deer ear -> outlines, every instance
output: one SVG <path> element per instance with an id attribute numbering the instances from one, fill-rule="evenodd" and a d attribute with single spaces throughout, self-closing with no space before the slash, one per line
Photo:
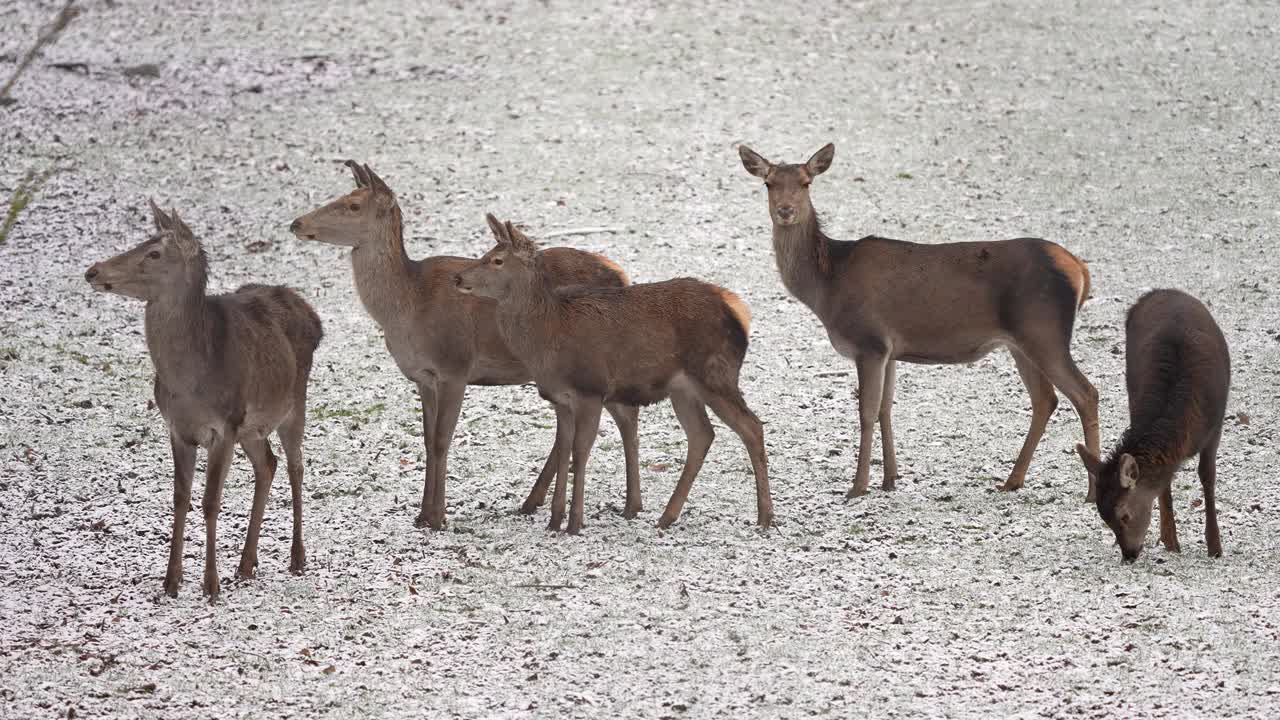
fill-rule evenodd
<path id="1" fill-rule="evenodd" d="M 388 185 L 366 164 L 362 167 L 365 173 L 370 187 L 375 191 L 385 193 L 393 196 L 394 194 Z"/>
<path id="2" fill-rule="evenodd" d="M 1139 469 L 1136 460 L 1130 455 L 1126 453 L 1121 456 L 1120 461 L 1120 482 L 1122 487 L 1126 489 L 1131 490 L 1135 488 L 1139 480 Z"/>
<path id="3" fill-rule="evenodd" d="M 165 214 L 152 198 L 148 198 L 148 202 L 152 215 L 154 224 L 157 231 L 162 231 L 170 228 L 171 220 Z"/>
<path id="4" fill-rule="evenodd" d="M 192 258 L 199 254 L 200 246 L 190 228 L 179 216 L 175 208 L 170 210 L 172 237 L 175 244 L 185 257 Z"/>
<path id="5" fill-rule="evenodd" d="M 814 154 L 806 163 L 806 170 L 812 178 L 826 171 L 831 165 L 834 154 L 834 145 L 829 143 Z"/>
<path id="6" fill-rule="evenodd" d="M 537 252 L 537 246 L 533 241 L 518 228 L 508 221 L 505 226 L 513 251 L 517 256 L 527 260 L 532 260 Z"/>
<path id="7" fill-rule="evenodd" d="M 773 166 L 770 162 L 748 147 L 744 145 L 739 145 L 738 150 L 743 165 L 747 172 L 757 177 L 766 178 Z"/>
<path id="8" fill-rule="evenodd" d="M 345 167 L 350 168 L 357 187 L 367 187 L 369 183 L 367 179 L 363 174 L 363 170 L 359 164 L 353 160 L 349 159 L 344 162 Z"/>
<path id="9" fill-rule="evenodd" d="M 511 241 L 505 226 L 491 213 L 486 213 L 486 220 L 493 235 L 498 244 L 505 246 L 510 245 Z"/>
<path id="10" fill-rule="evenodd" d="M 1088 472 L 1095 476 L 1100 475 L 1101 462 L 1098 457 L 1088 450 L 1087 446 L 1079 442 L 1076 446 L 1076 450 Z"/>

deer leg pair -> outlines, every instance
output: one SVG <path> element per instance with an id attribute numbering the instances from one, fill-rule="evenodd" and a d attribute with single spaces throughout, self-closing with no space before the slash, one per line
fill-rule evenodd
<path id="1" fill-rule="evenodd" d="M 303 466 L 302 443 L 305 426 L 305 384 L 292 412 L 278 430 L 287 460 L 293 515 L 293 526 L 289 570 L 294 575 L 302 574 L 305 567 L 305 551 L 302 538 L 302 488 Z M 277 459 L 271 449 L 269 439 L 265 438 L 242 440 L 241 445 L 251 462 L 255 477 L 255 490 L 248 533 L 237 573 L 237 578 L 248 579 L 254 577 L 258 563 L 257 551 L 266 503 L 277 466 Z"/>
<path id="2" fill-rule="evenodd" d="M 1068 397 L 1080 417 L 1085 435 L 1086 447 L 1096 456 L 1099 450 L 1098 397 L 1096 389 L 1081 373 L 1065 348 L 1049 344 L 1050 349 L 1039 350 L 1036 343 L 1024 348 L 1010 348 L 1015 364 L 1032 401 L 1032 418 L 1031 425 L 1011 473 L 1000 489 L 1008 491 L 1022 488 L 1034 452 L 1058 403 L 1055 388 Z M 1089 472 L 1086 502 L 1094 502 L 1096 497 L 1095 477 Z"/>
<path id="3" fill-rule="evenodd" d="M 639 481 L 638 462 L 638 407 L 614 403 L 609 403 L 604 406 L 617 425 L 623 443 L 626 471 L 626 502 L 622 517 L 633 520 L 643 508 Z M 559 468 L 559 459 L 556 446 L 554 446 L 528 496 L 520 508 L 520 512 L 527 515 L 534 514 L 545 501 L 548 489 Z"/>
<path id="4" fill-rule="evenodd" d="M 694 388 L 672 387 L 671 400 L 674 410 L 687 438 L 687 452 L 685 464 L 672 496 L 658 523 L 658 528 L 668 528 L 678 519 L 691 489 L 692 483 L 702 466 L 715 435 L 713 427 L 706 413 L 706 406 L 710 406 L 717 416 L 739 436 L 748 452 L 756 479 L 758 526 L 766 528 L 773 524 L 773 509 L 768 482 L 767 461 L 763 435 L 763 425 L 746 405 L 736 386 L 717 391 L 703 387 Z"/>
<path id="5" fill-rule="evenodd" d="M 221 502 L 224 483 L 234 451 L 234 432 L 225 432 L 215 438 L 208 451 L 206 479 L 202 508 L 206 523 L 206 556 L 202 589 L 212 604 L 220 593 L 220 581 L 217 569 L 216 525 Z M 169 558 L 164 583 L 165 592 L 172 597 L 176 597 L 182 576 L 182 563 L 186 515 L 189 509 L 195 461 L 196 447 L 170 434 L 170 440 L 175 462 L 174 521 L 171 537 Z"/>
<path id="6" fill-rule="evenodd" d="M 854 483 L 847 493 L 846 499 L 864 495 L 868 491 L 871 455 L 877 419 L 881 428 L 884 475 L 882 490 L 890 491 L 896 488 L 897 470 L 891 416 L 896 380 L 896 362 L 887 355 L 861 355 L 856 360 L 860 432 L 859 445 Z"/>
<path id="7" fill-rule="evenodd" d="M 422 402 L 424 446 L 426 455 L 424 489 L 420 512 L 415 521 L 415 528 L 429 527 L 434 530 L 443 530 L 446 525 L 446 488 L 448 452 L 460 413 L 466 386 L 463 382 L 437 379 L 431 382 L 419 382 L 418 387 Z"/>
<path id="8" fill-rule="evenodd" d="M 566 505 L 567 478 L 571 457 L 574 476 L 573 500 L 566 531 L 575 536 L 584 527 L 585 483 L 585 468 L 598 431 L 601 412 L 603 405 L 600 399 L 580 396 L 555 405 L 557 420 L 557 437 L 554 451 L 559 463 L 552 502 L 552 509 L 548 529 L 559 530 L 564 520 Z"/>

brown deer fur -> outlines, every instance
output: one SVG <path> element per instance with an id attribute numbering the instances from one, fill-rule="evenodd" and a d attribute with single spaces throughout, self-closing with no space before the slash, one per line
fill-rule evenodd
<path id="1" fill-rule="evenodd" d="M 460 294 L 452 284 L 455 273 L 470 263 L 471 259 L 441 256 L 411 261 L 404 248 L 401 210 L 391 189 L 370 168 L 348 161 L 356 182 L 357 189 L 293 221 L 290 229 L 301 239 L 349 247 L 356 289 L 365 309 L 383 330 L 387 347 L 403 374 L 417 385 L 422 402 L 426 467 L 422 505 L 415 525 L 437 529 L 445 527 L 447 456 L 467 385 L 511 385 L 529 382 L 530 373 L 518 356 L 509 351 L 496 326 L 493 301 Z M 615 263 L 599 255 L 568 248 L 552 248 L 541 253 L 556 283 L 613 287 L 629 284 L 627 276 Z M 624 517 L 632 518 L 641 510 L 636 408 L 610 404 L 609 408 L 622 437 L 626 462 L 627 496 Z M 558 461 L 553 451 L 520 511 L 531 514 L 542 504 Z"/>
<path id="2" fill-rule="evenodd" d="M 1131 424 L 1105 462 L 1083 445 L 1076 447 L 1086 467 L 1098 476 L 1098 513 L 1113 531 L 1126 562 L 1138 558 L 1150 523 L 1153 499 L 1159 497 L 1161 540 L 1168 551 L 1179 552 L 1171 492 L 1174 474 L 1183 461 L 1199 453 L 1199 473 L 1204 494 L 1206 518 L 1205 535 L 1209 556 L 1221 557 L 1222 551 L 1215 504 L 1216 460 L 1230 385 L 1230 356 L 1224 336 L 1204 305 L 1182 291 L 1165 289 L 1148 292 L 1130 309 L 1126 323 L 1126 382 Z"/>
<path id="3" fill-rule="evenodd" d="M 773 520 L 762 425 L 743 400 L 738 385 L 740 367 L 746 353 L 749 316 L 744 302 L 727 290 L 689 278 L 617 288 L 556 288 L 544 257 L 518 228 L 486 217 L 499 244 L 456 276 L 461 290 L 498 300 L 498 327 L 510 347 L 528 363 L 542 396 L 555 405 L 558 420 L 557 447 L 559 463 L 550 527 L 558 530 L 564 517 L 569 451 L 572 447 L 574 494 L 567 532 L 576 533 L 583 527 L 585 466 L 597 432 L 602 402 L 649 405 L 669 397 L 689 442 L 685 467 L 658 526 L 666 528 L 676 521 L 715 434 L 705 412 L 706 404 L 743 439 L 755 471 L 758 525 L 768 527 Z"/>
<path id="4" fill-rule="evenodd" d="M 216 526 L 225 478 L 238 442 L 255 470 L 255 490 L 250 522 L 237 576 L 253 577 L 257 563 L 257 548 L 266 501 L 277 464 L 267 436 L 277 431 L 285 451 L 292 498 L 293 526 L 290 572 L 301 574 L 305 563 L 302 529 L 303 437 L 307 387 L 314 352 L 322 337 L 321 320 L 295 291 L 280 286 L 246 285 L 231 294 L 206 296 L 207 261 L 203 249 L 175 211 L 167 215 L 151 203 L 156 234 L 131 250 L 91 266 L 85 276 L 95 289 L 145 300 L 146 343 L 155 368 L 154 399 L 168 426 L 174 465 L 174 518 L 164 590 L 175 597 L 181 581 L 185 519 L 189 509 L 197 445 L 208 450 L 203 507 L 207 540 L 203 592 L 214 599 L 221 589 L 216 564 Z"/>
<path id="5" fill-rule="evenodd" d="M 1051 241 L 1028 238 L 989 242 L 919 244 L 871 236 L 850 243 L 826 237 L 810 200 L 809 184 L 831 165 L 835 149 L 830 143 L 803 164 L 773 164 L 745 146 L 738 148 L 746 171 L 766 181 L 776 260 L 785 287 L 820 318 L 836 351 L 854 361 L 858 375 L 860 435 L 856 474 L 849 497 L 867 492 L 874 427 L 878 418 L 882 435 L 885 491 L 894 488 L 897 471 L 891 423 L 896 361 L 929 364 L 955 364 L 975 361 L 1001 345 L 1009 348 L 1031 397 L 1033 414 L 1030 429 L 1003 490 L 1022 488 L 1033 453 L 1057 403 L 1055 387 L 1070 399 L 1081 418 L 1088 448 L 1098 448 L 1097 392 L 1076 367 L 1069 350 L 1075 314 L 1089 292 L 1087 265 Z M 1094 498 L 1094 481 L 1090 475 L 1086 499 Z"/>

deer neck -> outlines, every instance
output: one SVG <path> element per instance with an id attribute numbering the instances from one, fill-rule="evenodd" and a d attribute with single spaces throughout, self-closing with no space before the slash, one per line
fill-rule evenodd
<path id="1" fill-rule="evenodd" d="M 782 226 L 775 223 L 772 236 L 776 262 L 784 285 L 792 295 L 816 312 L 823 295 L 830 274 L 829 257 L 829 241 L 820 228 L 815 211 L 811 211 L 807 221 L 792 225 Z"/>
<path id="2" fill-rule="evenodd" d="M 387 216 L 379 219 L 377 231 L 371 240 L 353 249 L 351 255 L 355 286 L 362 303 L 372 318 L 384 328 L 408 317 L 408 311 L 417 295 L 418 286 L 414 264 L 408 257 L 404 247 L 402 217 L 398 205 L 393 205 Z"/>
<path id="3" fill-rule="evenodd" d="M 533 369 L 557 335 L 555 327 L 559 320 L 560 304 L 549 277 L 543 271 L 539 259 L 535 272 L 515 281 L 508 295 L 498 302 L 496 317 L 500 334 L 512 353 Z"/>
<path id="4" fill-rule="evenodd" d="M 147 345 L 157 376 L 166 387 L 198 389 L 214 364 L 225 337 L 215 337 L 217 330 L 213 309 L 205 292 L 205 272 L 200 270 L 182 287 L 170 290 L 147 301 L 145 313 L 145 332 Z"/>

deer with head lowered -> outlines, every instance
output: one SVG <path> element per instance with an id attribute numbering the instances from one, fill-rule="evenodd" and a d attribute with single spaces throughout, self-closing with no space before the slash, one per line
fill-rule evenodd
<path id="1" fill-rule="evenodd" d="M 1222 554 L 1215 502 L 1216 460 L 1230 386 L 1230 360 L 1227 342 L 1211 314 L 1198 300 L 1178 290 L 1149 291 L 1129 311 L 1126 322 L 1126 383 L 1129 402 L 1130 425 L 1107 460 L 1079 444 L 1076 448 L 1086 468 L 1098 477 L 1097 511 L 1114 534 L 1126 563 L 1139 557 L 1150 523 L 1153 500 L 1158 497 L 1160 510 L 1160 538 L 1167 551 L 1179 552 L 1171 489 L 1174 475 L 1183 461 L 1199 453 L 1198 471 L 1204 493 L 1206 545 L 1211 558 Z"/>
<path id="2" fill-rule="evenodd" d="M 259 538 L 266 502 L 277 465 L 267 436 L 277 431 L 285 452 L 292 499 L 293 525 L 290 572 L 301 575 L 305 564 L 302 528 L 303 439 L 308 381 L 314 353 L 322 337 L 321 323 L 315 312 L 293 289 L 251 284 L 225 295 L 206 295 L 207 262 L 204 250 L 175 210 L 167 214 L 151 203 L 155 235 L 132 249 L 90 267 L 84 276 L 95 289 L 145 301 L 145 337 L 155 371 L 154 400 L 167 424 L 174 463 L 174 517 L 164 591 L 175 597 L 181 581 L 185 519 L 189 511 L 197 446 L 208 451 L 203 507 L 206 524 L 206 549 L 203 592 L 213 600 L 221 590 L 216 561 L 216 526 L 225 479 L 238 442 L 251 462 L 256 482 L 250 522 L 237 576 L 247 579 L 255 574 Z"/>
<path id="3" fill-rule="evenodd" d="M 706 413 L 707 405 L 742 438 L 755 472 L 758 525 L 769 528 L 773 519 L 762 424 L 746 405 L 737 383 L 747 348 L 750 315 L 744 302 L 728 290 L 689 278 L 615 288 L 556 288 L 542 253 L 519 229 L 488 214 L 487 219 L 498 245 L 457 273 L 456 284 L 463 292 L 497 300 L 497 327 L 511 349 L 526 361 L 542 396 L 555 405 L 557 419 L 556 453 L 559 463 L 549 528 L 559 530 L 565 514 L 566 482 L 571 449 L 575 489 L 566 532 L 576 535 L 584 525 L 584 470 L 597 433 L 602 404 L 648 405 L 669 397 L 688 439 L 686 462 L 674 492 L 658 524 L 668 528 L 678 517 L 715 434 Z"/>
<path id="4" fill-rule="evenodd" d="M 827 238 L 810 199 L 810 183 L 833 163 L 834 146 L 829 143 L 803 164 L 774 164 L 745 146 L 738 147 L 744 168 L 767 184 L 775 260 L 786 289 L 819 316 L 836 351 L 853 361 L 857 370 L 860 435 L 856 472 L 849 498 L 867 493 L 874 428 L 879 420 L 883 448 L 884 490 L 894 489 L 897 473 L 891 422 L 896 362 L 951 364 L 973 362 L 1001 345 L 1009 348 L 1032 403 L 1031 427 L 1002 490 L 1021 489 L 1034 451 L 1057 404 L 1055 387 L 1067 396 L 1080 416 L 1088 449 L 1098 449 L 1097 391 L 1077 368 L 1069 349 L 1076 312 L 1088 296 L 1090 285 L 1088 266 L 1056 243 L 1030 238 L 985 242 L 919 244 L 871 236 L 850 242 Z M 1094 476 L 1090 473 L 1086 500 L 1094 500 Z"/>
<path id="5" fill-rule="evenodd" d="M 509 350 L 496 327 L 494 301 L 458 293 L 452 277 L 473 259 L 441 256 L 412 261 L 405 251 L 401 210 L 392 189 L 367 166 L 347 161 L 356 182 L 355 190 L 294 220 L 289 228 L 300 239 L 351 248 L 351 260 L 356 290 L 367 312 L 382 329 L 388 349 L 402 373 L 418 387 L 422 405 L 426 467 L 423 495 L 416 526 L 439 530 L 445 526 L 447 457 L 467 385 L 513 385 L 526 383 L 531 375 L 520 355 Z M 539 253 L 555 285 L 625 286 L 630 282 L 621 268 L 603 256 L 570 248 L 551 248 Z M 619 429 L 624 449 L 627 489 L 624 517 L 633 518 L 642 510 L 638 470 L 637 407 L 610 403 L 608 409 Z M 531 514 L 544 502 L 557 462 L 554 447 L 520 512 Z"/>

